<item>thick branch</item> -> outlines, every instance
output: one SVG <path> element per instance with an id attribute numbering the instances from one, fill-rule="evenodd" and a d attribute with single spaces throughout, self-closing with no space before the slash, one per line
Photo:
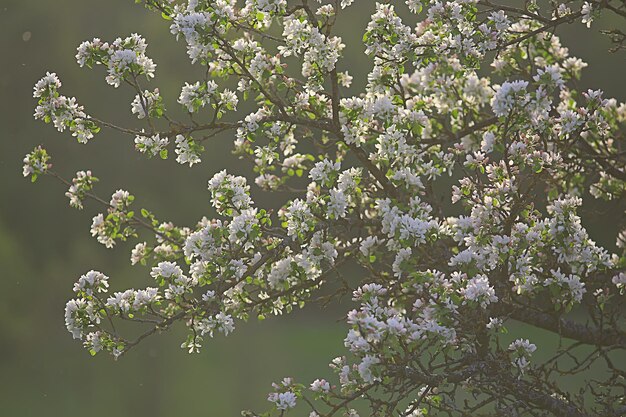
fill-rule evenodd
<path id="1" fill-rule="evenodd" d="M 507 315 L 514 319 L 558 334 L 564 337 L 578 341 L 586 344 L 598 346 L 614 346 L 626 348 L 626 333 L 618 330 L 610 329 L 599 329 L 595 327 L 589 326 L 539 311 L 516 305 L 507 303 L 501 303 L 496 306 L 494 313 L 502 315 Z"/>
<path id="2" fill-rule="evenodd" d="M 521 380 L 510 379 L 508 380 L 500 381 L 503 387 L 515 397 L 523 401 L 528 404 L 531 404 L 543 410 L 546 410 L 559 417 L 586 417 L 590 415 L 582 412 L 576 407 L 565 400 L 534 388 L 531 384 Z"/>

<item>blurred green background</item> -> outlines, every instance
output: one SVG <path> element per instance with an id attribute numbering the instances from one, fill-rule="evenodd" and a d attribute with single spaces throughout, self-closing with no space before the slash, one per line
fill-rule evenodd
<path id="1" fill-rule="evenodd" d="M 130 245 L 121 244 L 109 251 L 89 236 L 90 220 L 99 208 L 89 205 L 81 212 L 69 208 L 64 187 L 48 178 L 31 185 L 21 174 L 22 157 L 37 144 L 44 144 L 52 155 L 56 169 L 68 178 L 80 169 L 90 169 L 102 180 L 95 191 L 105 197 L 121 186 L 137 195 L 136 205 L 152 209 L 160 219 L 191 225 L 204 215 L 212 215 L 205 181 L 223 167 L 242 175 L 250 171 L 230 154 L 232 136 L 217 137 L 208 147 L 201 166 L 183 167 L 172 161 L 149 160 L 133 150 L 132 139 L 104 129 L 87 147 L 33 119 L 32 85 L 47 71 L 57 72 L 63 83 L 63 94 L 77 97 L 90 114 L 125 125 L 138 126 L 130 114 L 131 90 L 107 86 L 102 68 L 81 71 L 73 58 L 78 43 L 96 36 L 108 41 L 137 31 L 148 39 L 148 53 L 157 63 L 157 77 L 150 87 L 158 86 L 170 109 L 178 111 L 175 102 L 183 82 L 201 78 L 200 69 L 190 66 L 182 43 L 177 44 L 169 32 L 168 23 L 129 0 L 0 0 L 0 178 L 3 194 L 0 198 L 0 416 L 35 416 L 221 416 L 238 415 L 243 408 L 266 409 L 270 383 L 292 375 L 304 383 L 329 374 L 327 363 L 343 352 L 344 325 L 339 321 L 349 306 L 345 304 L 324 310 L 314 306 L 288 316 L 240 326 L 232 336 L 208 340 L 201 355 L 189 355 L 179 348 L 182 337 L 181 329 L 152 338 L 116 362 L 104 354 L 93 358 L 64 330 L 63 311 L 74 281 L 89 269 L 98 269 L 110 276 L 113 290 L 149 285 L 147 269 L 129 266 Z M 573 53 L 590 63 L 583 82 L 625 101 L 624 55 L 608 55 L 609 42 L 595 31 L 586 31 L 579 23 L 560 32 Z M 340 26 L 348 46 L 343 66 L 358 78 L 370 67 L 362 55 L 363 48 L 358 42 L 375 2 L 360 0 L 350 12 L 349 24 Z M 585 214 L 593 238 L 612 248 L 611 219 L 590 209 Z"/>

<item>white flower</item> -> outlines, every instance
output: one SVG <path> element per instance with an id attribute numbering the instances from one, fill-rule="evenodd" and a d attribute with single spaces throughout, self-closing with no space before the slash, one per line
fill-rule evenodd
<path id="1" fill-rule="evenodd" d="M 564 85 L 564 81 L 561 74 L 561 68 L 557 65 L 551 65 L 544 68 L 538 68 L 537 73 L 533 78 L 537 82 L 546 84 L 550 86 L 562 87 Z"/>
<path id="2" fill-rule="evenodd" d="M 372 371 L 371 367 L 376 364 L 380 363 L 380 358 L 370 355 L 366 355 L 358 366 L 358 370 L 359 374 L 365 383 L 370 383 L 376 380 Z"/>
<path id="3" fill-rule="evenodd" d="M 560 131 L 561 135 L 567 135 L 573 132 L 582 124 L 582 120 L 580 120 L 577 113 L 571 110 L 566 110 L 561 113 L 560 117 L 558 120 L 560 127 Z"/>
<path id="4" fill-rule="evenodd" d="M 209 334 L 212 338 L 215 330 L 216 330 L 222 333 L 226 336 L 235 330 L 234 321 L 231 316 L 223 312 L 217 314 L 201 321 L 198 325 L 198 327 L 202 335 Z M 207 297 L 207 300 L 211 299 Z"/>
<path id="5" fill-rule="evenodd" d="M 97 317 L 93 312 L 93 306 L 84 299 L 82 298 L 69 300 L 66 304 L 65 311 L 65 322 L 67 330 L 71 333 L 74 339 L 79 339 L 83 337 L 84 318 L 81 318 L 82 313 L 86 314 L 89 318 L 93 318 L 97 322 Z"/>
<path id="6" fill-rule="evenodd" d="M 363 240 L 360 245 L 360 250 L 364 257 L 369 257 L 371 253 L 373 248 L 379 243 L 379 240 L 377 236 L 369 236 L 364 239 Z"/>
<path id="7" fill-rule="evenodd" d="M 396 277 L 401 277 L 403 270 L 402 263 L 407 260 L 411 258 L 412 252 L 411 248 L 401 248 L 397 253 L 392 266 L 392 269 Z"/>
<path id="8" fill-rule="evenodd" d="M 497 91 L 492 101 L 492 108 L 496 116 L 503 116 L 508 114 L 516 104 L 520 109 L 528 102 L 529 98 L 527 94 L 523 94 L 528 84 L 528 81 L 517 80 L 519 81 L 507 82 L 503 83 Z"/>
<path id="9" fill-rule="evenodd" d="M 227 89 L 224 90 L 224 91 L 220 93 L 220 105 L 225 107 L 231 110 L 236 110 L 237 105 L 238 103 L 238 99 L 235 93 L 234 92 Z"/>
<path id="10" fill-rule="evenodd" d="M 503 322 L 501 318 L 496 318 L 490 317 L 489 320 L 488 324 L 485 326 L 489 329 L 496 330 L 502 327 Z"/>
<path id="11" fill-rule="evenodd" d="M 115 243 L 114 239 L 110 236 L 107 227 L 107 223 L 105 222 L 104 215 L 100 213 L 93 218 L 91 228 L 91 235 L 95 237 L 97 236 L 97 240 L 108 248 L 112 248 Z"/>
<path id="12" fill-rule="evenodd" d="M 181 268 L 176 264 L 172 262 L 165 261 L 158 263 L 158 265 L 152 268 L 150 275 L 155 278 L 175 279 L 183 276 L 183 272 Z"/>
<path id="13" fill-rule="evenodd" d="M 102 42 L 99 38 L 95 38 L 91 41 L 85 41 L 81 43 L 77 49 L 76 60 L 80 67 L 86 66 L 88 60 L 89 61 L 93 59 L 92 53 L 95 51 L 110 51 L 110 46 L 107 42 Z"/>
<path id="14" fill-rule="evenodd" d="M 326 380 L 322 379 L 316 379 L 310 386 L 311 391 L 316 392 L 328 392 L 330 389 L 330 385 Z"/>
<path id="15" fill-rule="evenodd" d="M 80 209 L 83 209 L 83 200 L 87 194 L 93 187 L 94 183 L 99 180 L 92 175 L 91 171 L 78 171 L 72 180 L 72 184 L 65 194 L 70 200 L 70 206 Z"/>
<path id="16" fill-rule="evenodd" d="M 525 369 L 529 364 L 529 360 L 532 355 L 536 350 L 536 345 L 530 343 L 528 339 L 517 339 L 509 345 L 509 350 L 512 351 L 513 357 L 513 364 L 523 373 Z"/>
<path id="17" fill-rule="evenodd" d="M 199 81 L 192 84 L 186 83 L 182 88 L 178 101 L 181 105 L 185 106 L 190 113 L 194 113 L 209 103 L 213 94 L 214 94 L 217 88 L 217 84 L 212 80 L 203 85 Z"/>
<path id="18" fill-rule="evenodd" d="M 81 66 L 86 64 L 91 59 L 93 63 L 106 65 L 108 69 L 108 74 L 106 78 L 107 83 L 117 88 L 121 85 L 122 81 L 127 79 L 132 73 L 133 75 L 142 74 L 149 78 L 153 78 L 156 67 L 155 63 L 145 55 L 147 44 L 143 38 L 137 34 L 133 34 L 125 39 L 118 38 L 110 45 L 102 42 L 97 38 L 91 43 L 83 43 L 79 48 L 77 56 L 77 60 Z"/>
<path id="19" fill-rule="evenodd" d="M 492 131 L 488 131 L 483 134 L 483 137 L 481 143 L 481 151 L 482 151 L 488 154 L 488 153 L 492 153 L 495 140 L 495 135 Z"/>
<path id="20" fill-rule="evenodd" d="M 556 270 L 551 270 L 552 276 L 548 278 L 544 281 L 544 285 L 547 286 L 553 285 L 558 292 L 554 296 L 556 300 L 565 303 L 577 303 L 581 302 L 583 296 L 586 291 L 585 285 L 581 280 L 579 276 L 572 274 L 567 275 L 561 272 L 560 268 Z"/>
<path id="21" fill-rule="evenodd" d="M 284 9 L 287 4 L 286 0 L 253 0 L 255 4 L 257 10 L 264 12 L 278 12 Z M 251 2 L 251 0 L 247 1 Z"/>
<path id="22" fill-rule="evenodd" d="M 47 123 L 52 123 L 59 132 L 62 132 L 69 128 L 73 135 L 81 143 L 87 143 L 94 135 L 98 130 L 97 124 L 84 112 L 84 108 L 77 103 L 75 98 L 60 95 L 58 90 L 62 84 L 55 73 L 46 73 L 48 74 L 36 83 L 33 94 L 35 98 L 39 98 L 38 104 L 35 110 L 34 119 L 43 120 Z"/>
<path id="23" fill-rule="evenodd" d="M 346 71 L 344 72 L 338 73 L 338 80 L 341 86 L 348 88 L 352 85 L 353 77 Z"/>
<path id="24" fill-rule="evenodd" d="M 275 175 L 266 173 L 262 174 L 255 178 L 255 184 L 261 188 L 267 190 L 275 190 L 280 184 L 280 178 Z"/>
<path id="25" fill-rule="evenodd" d="M 485 275 L 477 275 L 469 280 L 465 288 L 461 290 L 462 295 L 468 300 L 479 303 L 482 308 L 484 308 L 489 304 L 498 301 L 498 297 L 495 295 L 495 291 L 493 287 L 489 285 L 489 278 Z"/>
<path id="26" fill-rule="evenodd" d="M 338 189 L 343 192 L 348 193 L 353 193 L 357 186 L 357 184 L 360 179 L 362 174 L 362 170 L 358 168 L 351 168 L 344 171 L 339 174 L 338 183 Z"/>
<path id="27" fill-rule="evenodd" d="M 112 196 L 109 204 L 112 207 L 119 210 L 125 209 L 132 201 L 131 197 L 128 191 L 123 190 L 119 188 Z"/>
<path id="28" fill-rule="evenodd" d="M 386 323 L 387 331 L 391 334 L 398 335 L 406 332 L 406 329 L 405 324 L 403 319 L 396 317 L 391 317 L 389 318 L 388 318 Z"/>
<path id="29" fill-rule="evenodd" d="M 490 18 L 494 23 L 495 27 L 497 31 L 503 31 L 509 28 L 510 24 L 510 22 L 507 17 L 504 11 L 500 10 L 501 11 L 493 12 L 491 13 Z"/>
<path id="30" fill-rule="evenodd" d="M 339 162 L 333 162 L 325 158 L 324 160 L 317 162 L 313 168 L 309 172 L 309 177 L 314 181 L 322 183 L 330 186 L 331 181 L 331 177 L 337 173 L 340 170 L 341 166 Z"/>
<path id="31" fill-rule="evenodd" d="M 582 69 L 587 67 L 588 65 L 587 63 L 583 62 L 580 58 L 574 57 L 569 57 L 563 61 L 562 66 L 565 69 L 570 71 L 576 75 L 577 76 L 579 76 Z"/>
<path id="32" fill-rule="evenodd" d="M 38 98 L 57 90 L 62 86 L 62 84 L 56 73 L 47 72 L 45 76 L 38 81 L 34 86 L 33 97 Z"/>
<path id="33" fill-rule="evenodd" d="M 293 260 L 290 258 L 285 258 L 280 260 L 273 264 L 270 272 L 267 277 L 268 282 L 271 287 L 275 288 L 281 285 L 286 282 L 290 275 L 292 270 L 292 266 L 291 264 Z"/>
<path id="34" fill-rule="evenodd" d="M 201 151 L 203 150 L 201 146 L 197 145 L 195 141 L 191 138 L 186 138 L 182 135 L 177 135 L 175 140 L 176 146 L 175 151 L 177 155 L 176 161 L 180 164 L 189 164 L 190 167 L 197 163 L 202 162 L 199 156 Z"/>
<path id="35" fill-rule="evenodd" d="M 306 233 L 309 229 L 309 223 L 313 218 L 309 206 L 303 201 L 299 199 L 296 199 L 291 202 L 286 211 L 285 216 L 287 223 L 287 230 L 288 236 L 297 236 Z"/>
<path id="36" fill-rule="evenodd" d="M 160 90 L 156 89 L 152 92 L 145 90 L 141 95 L 137 94 L 131 104 L 131 110 L 133 114 L 136 114 L 138 119 L 142 119 L 151 114 L 152 111 L 161 99 L 160 96 L 159 91 Z"/>
<path id="37" fill-rule="evenodd" d="M 184 255 L 191 260 L 197 258 L 203 261 L 209 261 L 215 256 L 220 255 L 222 250 L 220 243 L 216 238 L 216 236 L 221 236 L 220 231 L 222 225 L 220 221 L 215 221 L 204 227 L 200 230 L 189 235 L 186 240 L 184 247 Z"/>
<path id="38" fill-rule="evenodd" d="M 406 0 L 405 2 L 407 5 L 410 11 L 414 13 L 419 13 L 422 9 L 423 5 L 422 4 L 422 0 Z"/>
<path id="39" fill-rule="evenodd" d="M 115 292 L 112 296 L 107 299 L 106 305 L 116 310 L 120 311 L 124 313 L 131 313 L 133 309 L 133 305 L 135 296 L 135 290 L 130 289 L 123 292 Z"/>
<path id="40" fill-rule="evenodd" d="M 251 233 L 258 224 L 257 213 L 257 208 L 250 208 L 244 210 L 238 215 L 233 218 L 231 223 L 228 225 L 229 233 L 229 239 L 231 243 L 235 243 L 246 242 L 247 245 L 252 245 L 250 238 Z"/>
<path id="41" fill-rule="evenodd" d="M 109 286 L 108 281 L 108 277 L 100 272 L 92 270 L 81 276 L 77 283 L 75 283 L 73 290 L 78 293 L 82 292 L 89 296 L 94 295 L 94 292 L 98 293 L 101 292 L 106 292 Z"/>
<path id="42" fill-rule="evenodd" d="M 157 288 L 149 287 L 143 290 L 138 290 L 135 294 L 133 305 L 133 309 L 137 310 L 145 306 L 148 306 L 160 299 L 159 293 Z"/>
<path id="43" fill-rule="evenodd" d="M 591 24 L 593 20 L 592 11 L 592 4 L 586 1 L 585 1 L 582 6 L 581 10 L 582 18 L 581 22 L 587 26 L 587 28 L 590 28 Z"/>
<path id="44" fill-rule="evenodd" d="M 140 135 L 135 137 L 135 147 L 139 152 L 148 154 L 150 157 L 158 155 L 166 148 L 169 143 L 169 139 L 166 137 L 161 138 L 159 133 L 151 136 L 144 136 Z"/>
<path id="45" fill-rule="evenodd" d="M 346 194 L 342 191 L 338 189 L 331 189 L 329 195 L 328 214 L 334 218 L 341 218 L 346 216 L 346 211 L 348 206 L 348 202 Z"/>
<path id="46" fill-rule="evenodd" d="M 32 176 L 32 181 L 35 181 L 38 175 L 47 173 L 49 167 L 49 163 L 50 157 L 47 153 L 47 151 L 40 146 L 38 146 L 31 152 L 26 155 L 23 160 L 23 176 L 25 177 Z"/>
<path id="47" fill-rule="evenodd" d="M 221 210 L 226 208 L 233 207 L 238 210 L 242 210 L 250 207 L 252 201 L 249 196 L 250 188 L 245 177 L 229 175 L 224 170 L 217 173 L 210 179 L 208 188 L 212 197 L 211 202 L 216 209 Z"/>
<path id="48" fill-rule="evenodd" d="M 99 331 L 95 332 L 91 332 L 86 335 L 85 338 L 84 346 L 87 348 L 92 349 L 95 353 L 99 352 L 102 348 L 102 341 L 101 339 L 102 333 Z"/>
<path id="49" fill-rule="evenodd" d="M 618 287 L 619 288 L 626 286 L 626 273 L 622 272 L 612 277 L 612 283 Z"/>
<path id="50" fill-rule="evenodd" d="M 211 301 L 215 299 L 215 291 L 211 290 L 209 290 L 204 294 L 202 296 L 202 300 L 206 303 Z"/>
<path id="51" fill-rule="evenodd" d="M 348 7 L 353 4 L 354 0 L 341 0 L 341 1 L 340 5 L 342 9 L 344 9 Z"/>
<path id="52" fill-rule="evenodd" d="M 297 397 L 294 393 L 290 391 L 278 393 L 273 393 L 268 396 L 268 401 L 275 403 L 276 408 L 280 410 L 286 410 L 290 409 L 295 408 L 296 404 Z"/>

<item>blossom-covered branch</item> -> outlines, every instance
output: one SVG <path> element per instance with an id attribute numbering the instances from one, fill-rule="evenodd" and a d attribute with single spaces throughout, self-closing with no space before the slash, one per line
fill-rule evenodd
<path id="1" fill-rule="evenodd" d="M 600 91 L 577 88 L 586 63 L 571 55 L 555 33 L 564 24 L 591 26 L 603 12 L 623 19 L 626 9 L 619 1 L 499 2 L 488 0 L 358 2 L 373 13 L 361 39 L 372 67 L 356 92 L 337 27 L 350 19 L 357 1 L 217 0 L 145 0 L 145 6 L 162 14 L 172 33 L 185 47 L 192 63 L 203 68 L 204 78 L 182 81 L 179 97 L 163 97 L 158 88 L 143 87 L 155 78 L 156 64 L 148 55 L 147 41 L 137 34 L 107 42 L 96 38 L 80 45 L 76 57 L 80 66 L 105 68 L 107 82 L 115 88 L 131 88 L 135 97 L 129 106 L 141 127 L 124 127 L 89 115 L 76 100 L 62 95 L 60 78 L 50 72 L 35 85 L 36 117 L 88 143 L 104 126 L 134 137 L 134 148 L 147 156 L 167 159 L 172 147 L 180 164 L 198 165 L 210 138 L 233 132 L 235 153 L 253 165 L 255 187 L 275 193 L 280 210 L 264 209 L 253 203 L 247 178 L 219 171 L 207 183 L 216 216 L 181 226 L 159 221 L 145 208 L 138 217 L 130 207 L 135 197 L 119 189 L 107 203 L 92 191 L 98 180 L 88 171 L 79 171 L 72 182 L 65 180 L 71 205 L 80 208 L 87 197 L 106 205 L 107 213 L 95 216 L 91 233 L 108 248 L 118 240 L 139 239 L 138 226 L 155 235 L 150 242 L 139 241 L 131 253 L 131 262 L 149 267 L 154 286 L 110 293 L 108 276 L 93 270 L 80 277 L 65 312 L 66 327 L 93 355 L 104 350 L 118 357 L 150 336 L 181 322 L 189 331 L 182 348 L 197 353 L 206 337 L 234 332 L 237 321 L 283 314 L 317 300 L 328 304 L 350 293 L 356 307 L 347 313 L 346 355 L 330 362 L 338 383 L 321 378 L 306 386 L 286 377 L 268 397 L 273 409 L 260 415 L 282 415 L 296 407 L 308 407 L 311 417 L 358 416 L 364 403 L 370 415 L 423 415 L 618 416 L 624 411 L 626 331 L 622 304 L 626 290 L 626 211 L 615 222 L 615 246 L 605 250 L 592 240 L 581 219 L 583 200 L 595 198 L 598 204 L 626 203 L 626 105 Z M 25 157 L 24 176 L 60 175 L 51 170 L 50 157 L 41 146 Z M 174 121 L 165 104 L 180 105 L 191 121 Z M 560 343 L 540 345 L 533 328 L 547 330 Z M 129 336 L 116 331 L 118 321 L 135 322 L 138 330 Z M 582 388 L 569 391 L 562 380 L 577 377 Z M 239 114 L 243 101 L 255 108 L 248 115 Z M 602 369 L 602 378 L 587 378 L 591 369 Z M 344 277 L 358 265 L 358 276 Z"/>

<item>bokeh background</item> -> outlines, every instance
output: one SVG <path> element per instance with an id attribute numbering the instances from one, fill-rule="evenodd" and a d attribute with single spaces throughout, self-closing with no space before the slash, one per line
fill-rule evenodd
<path id="1" fill-rule="evenodd" d="M 64 187 L 47 177 L 33 185 L 21 176 L 22 156 L 41 143 L 52 155 L 56 170 L 70 178 L 77 170 L 90 169 L 101 179 L 96 192 L 105 197 L 121 186 L 137 195 L 136 206 L 152 209 L 160 219 L 191 225 L 204 215 L 212 215 L 205 181 L 222 168 L 246 176 L 251 172 L 230 153 L 232 137 L 226 134 L 210 143 L 201 165 L 188 168 L 171 161 L 149 160 L 133 150 L 132 138 L 105 129 L 86 146 L 33 119 L 32 86 L 47 70 L 57 72 L 63 83 L 63 94 L 77 97 L 90 114 L 124 125 L 138 125 L 129 112 L 134 93 L 125 88 L 115 89 L 105 83 L 103 69 L 80 69 L 73 58 L 78 43 L 96 36 L 109 41 L 136 31 L 148 39 L 148 53 L 158 65 L 156 83 L 171 110 L 178 111 L 175 102 L 183 82 L 201 78 L 200 70 L 189 65 L 183 44 L 175 42 L 164 19 L 129 0 L 0 0 L 0 252 L 0 415 L 13 416 L 187 416 L 235 416 L 244 408 L 265 409 L 271 382 L 291 375 L 306 383 L 329 374 L 328 361 L 344 352 L 342 340 L 346 330 L 340 319 L 350 306 L 348 301 L 325 310 L 315 305 L 286 317 L 244 324 L 231 337 L 208 340 L 201 354 L 189 355 L 179 348 L 183 334 L 179 329 L 152 338 L 116 362 L 104 354 L 92 358 L 64 329 L 63 310 L 74 280 L 89 269 L 98 269 L 110 276 L 113 290 L 149 285 L 148 270 L 129 266 L 130 245 L 121 244 L 109 251 L 88 235 L 92 216 L 100 209 L 90 204 L 82 212 L 69 208 Z M 558 31 L 571 52 L 589 62 L 582 85 L 602 89 L 623 102 L 626 98 L 624 54 L 608 54 L 609 43 L 596 29 L 618 22 L 604 19 L 588 31 L 579 23 Z M 344 65 L 357 79 L 370 69 L 359 40 L 375 1 L 359 0 L 341 30 L 347 47 Z M 598 242 L 612 248 L 614 232 L 611 217 L 590 205 L 583 214 L 592 235 Z"/>

